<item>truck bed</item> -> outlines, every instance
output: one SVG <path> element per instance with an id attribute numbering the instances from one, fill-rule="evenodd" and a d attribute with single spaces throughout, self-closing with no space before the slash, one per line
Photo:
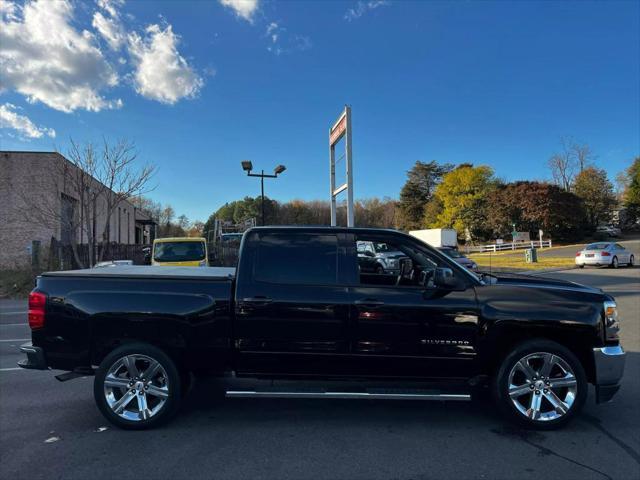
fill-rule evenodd
<path id="1" fill-rule="evenodd" d="M 95 278 L 99 277 L 110 278 L 114 277 L 123 278 L 150 278 L 173 279 L 221 280 L 232 280 L 235 276 L 235 268 L 229 267 L 184 267 L 162 266 L 145 266 L 124 265 L 118 266 L 76 270 L 46 272 L 41 275 L 45 277 L 88 277 Z"/>

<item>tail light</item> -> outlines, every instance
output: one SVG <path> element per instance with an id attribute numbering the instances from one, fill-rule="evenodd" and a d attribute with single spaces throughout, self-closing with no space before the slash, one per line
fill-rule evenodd
<path id="1" fill-rule="evenodd" d="M 28 321 L 29 325 L 32 330 L 43 328 L 45 323 L 45 311 L 46 295 L 39 292 L 32 292 L 29 294 L 28 305 Z"/>
<path id="2" fill-rule="evenodd" d="M 579 252 L 581 251 L 577 252 L 575 256 L 578 257 L 581 255 L 581 252 Z"/>
<path id="3" fill-rule="evenodd" d="M 608 252 L 605 251 L 601 253 L 601 256 L 606 257 L 610 256 L 612 255 Z"/>

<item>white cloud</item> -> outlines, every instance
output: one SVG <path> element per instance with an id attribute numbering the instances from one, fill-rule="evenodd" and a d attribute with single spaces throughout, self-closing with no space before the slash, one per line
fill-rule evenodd
<path id="1" fill-rule="evenodd" d="M 312 43 L 308 36 L 293 34 L 289 34 L 286 28 L 275 22 L 272 22 L 267 25 L 265 36 L 269 38 L 269 43 L 267 47 L 268 51 L 278 56 L 284 54 L 306 50 L 312 47 Z"/>
<path id="2" fill-rule="evenodd" d="M 107 43 L 111 49 L 115 51 L 119 50 L 126 40 L 126 33 L 119 14 L 117 7 L 124 5 L 124 0 L 97 0 L 98 6 L 107 14 L 97 11 L 93 14 L 92 25 Z"/>
<path id="3" fill-rule="evenodd" d="M 163 30 L 158 24 L 147 26 L 144 39 L 136 33 L 129 34 L 129 51 L 136 69 L 133 76 L 136 91 L 142 96 L 168 104 L 173 104 L 183 98 L 190 98 L 195 97 L 205 82 L 180 54 L 177 49 L 179 37 L 173 33 L 171 25 L 167 25 Z"/>
<path id="4" fill-rule="evenodd" d="M 388 0 L 370 0 L 366 1 L 362 0 L 359 0 L 354 8 L 348 9 L 343 18 L 348 21 L 352 21 L 359 18 L 369 11 L 378 8 L 382 6 L 386 6 L 390 4 Z"/>
<path id="5" fill-rule="evenodd" d="M 115 18 L 118 17 L 118 13 L 117 9 L 123 6 L 125 2 L 124 0 L 97 0 L 96 4 L 97 3 L 99 7 L 107 12 L 110 16 Z"/>
<path id="6" fill-rule="evenodd" d="M 0 128 L 5 128 L 14 130 L 23 135 L 29 138 L 41 138 L 44 134 L 54 139 L 56 135 L 55 129 L 50 128 L 36 126 L 29 118 L 16 112 L 17 107 L 10 103 L 6 103 L 0 106 Z"/>
<path id="7" fill-rule="evenodd" d="M 41 102 L 52 108 L 65 112 L 72 112 L 78 109 L 97 111 L 107 108 L 117 108 L 122 105 L 121 100 L 107 100 L 100 91 L 118 85 L 118 75 L 95 44 L 93 35 L 84 29 L 81 33 L 72 27 L 73 13 L 71 4 L 66 0 L 52 2 L 45 0 L 33 0 L 21 7 L 12 2 L 2 2 L 0 23 L 0 91 L 9 88 L 13 89 L 25 96 L 30 103 Z"/>
<path id="8" fill-rule="evenodd" d="M 232 9 L 235 11 L 236 15 L 250 22 L 253 22 L 253 15 L 257 12 L 259 4 L 259 0 L 219 0 L 220 4 L 224 6 Z"/>

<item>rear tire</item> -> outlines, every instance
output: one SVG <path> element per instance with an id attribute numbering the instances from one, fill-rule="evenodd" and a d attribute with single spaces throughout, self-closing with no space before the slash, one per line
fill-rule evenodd
<path id="1" fill-rule="evenodd" d="M 155 427 L 169 420 L 177 411 L 179 407 L 184 383 L 175 364 L 165 352 L 154 346 L 143 343 L 133 343 L 119 347 L 107 355 L 101 363 L 96 373 L 94 381 L 94 396 L 97 406 L 106 419 L 119 428 L 140 430 Z"/>
<path id="2" fill-rule="evenodd" d="M 619 264 L 618 260 L 616 256 L 614 256 L 611 263 L 611 268 L 616 269 L 618 268 Z"/>
<path id="3" fill-rule="evenodd" d="M 524 427 L 545 430 L 550 430 L 562 427 L 580 411 L 587 397 L 588 383 L 584 369 L 575 355 L 565 347 L 553 341 L 538 339 L 524 342 L 515 347 L 504 359 L 492 383 L 493 396 L 504 415 L 510 420 Z"/>
<path id="4" fill-rule="evenodd" d="M 633 267 L 634 265 L 634 260 L 635 262 L 634 255 L 631 255 L 629 259 L 628 267 Z"/>

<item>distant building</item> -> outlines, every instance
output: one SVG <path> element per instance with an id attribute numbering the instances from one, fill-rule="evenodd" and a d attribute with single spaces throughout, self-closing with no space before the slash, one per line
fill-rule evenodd
<path id="1" fill-rule="evenodd" d="M 65 244 L 75 243 L 82 244 L 88 241 L 85 230 L 76 226 L 81 223 L 86 225 L 86 219 L 78 218 L 82 209 L 78 208 L 79 196 L 69 185 L 63 172 L 80 171 L 60 153 L 52 152 L 0 151 L 0 268 L 11 268 L 29 265 L 31 258 L 30 249 L 33 241 L 39 241 L 46 250 L 52 237 Z M 91 227 L 96 233 L 97 243 L 105 238 L 110 242 L 121 244 L 150 244 L 155 236 L 155 222 L 128 201 L 122 201 L 113 210 L 110 217 L 106 219 L 106 193 L 97 197 L 94 210 L 96 214 L 92 216 Z M 87 188 L 106 188 L 92 177 L 88 177 Z M 104 231 L 104 237 L 98 237 Z"/>

